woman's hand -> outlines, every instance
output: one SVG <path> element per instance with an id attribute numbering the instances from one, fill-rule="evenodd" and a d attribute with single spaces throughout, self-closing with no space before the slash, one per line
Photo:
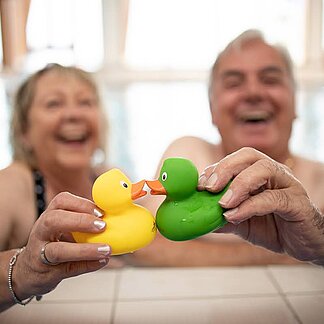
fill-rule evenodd
<path id="1" fill-rule="evenodd" d="M 70 232 L 85 232 L 98 233 L 103 231 L 105 227 L 105 222 L 98 218 L 98 211 L 93 203 L 86 199 L 78 197 L 68 193 L 59 193 L 52 201 L 33 227 L 26 248 L 19 256 L 15 265 L 13 278 L 14 290 L 18 298 L 22 300 L 32 295 L 41 295 L 47 293 L 55 288 L 63 279 L 94 271 L 103 267 L 107 264 L 110 253 L 110 247 L 102 244 L 85 244 L 75 243 Z M 44 249 L 45 263 L 41 256 L 42 247 Z"/>
<path id="2" fill-rule="evenodd" d="M 233 179 L 226 193 L 219 203 L 228 210 L 223 214 L 229 223 L 217 232 L 232 232 L 251 242 L 276 252 L 285 252 L 300 260 L 310 261 L 319 264 L 324 264 L 324 217 L 317 208 L 313 205 L 301 183 L 292 175 L 291 170 L 284 165 L 273 160 L 264 154 L 252 148 L 244 148 L 229 155 L 219 162 L 206 168 L 200 177 L 198 186 L 199 190 L 207 190 L 213 192 L 217 192 L 224 188 L 229 181 Z"/>

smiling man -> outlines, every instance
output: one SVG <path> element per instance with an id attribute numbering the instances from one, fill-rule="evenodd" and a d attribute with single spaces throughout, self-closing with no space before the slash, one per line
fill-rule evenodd
<path id="1" fill-rule="evenodd" d="M 251 146 L 269 155 L 280 162 L 284 163 L 293 159 L 289 151 L 288 144 L 291 133 L 293 120 L 296 116 L 295 109 L 294 81 L 291 62 L 287 52 L 281 48 L 268 45 L 263 39 L 260 33 L 251 30 L 244 33 L 227 46 L 217 59 L 212 69 L 210 81 L 209 96 L 213 122 L 218 129 L 222 138 L 222 143 L 218 146 L 227 154 L 246 146 Z"/>
<path id="2" fill-rule="evenodd" d="M 320 209 L 324 211 L 324 202 L 322 196 L 324 189 L 324 167 L 322 163 L 309 160 L 292 154 L 289 149 L 289 142 L 293 122 L 296 117 L 295 108 L 295 84 L 292 63 L 288 53 L 285 49 L 267 43 L 260 32 L 256 30 L 247 30 L 227 45 L 225 49 L 219 54 L 211 70 L 209 88 L 209 97 L 212 122 L 218 129 L 222 140 L 216 144 L 194 137 L 185 137 L 175 140 L 168 148 L 164 154 L 161 161 L 171 156 L 180 156 L 191 159 L 201 174 L 206 167 L 219 161 L 229 154 L 243 147 L 252 147 L 266 154 L 275 160 L 288 166 L 305 187 L 310 198 Z M 211 234 L 200 239 L 184 243 L 180 245 L 162 239 L 158 239 L 146 249 L 135 253 L 137 263 L 168 265 L 240 265 L 290 262 L 287 258 L 250 245 L 233 235 Z M 148 198 L 144 204 L 154 212 L 161 203 L 161 197 Z M 209 179 L 210 184 L 217 179 Z"/>

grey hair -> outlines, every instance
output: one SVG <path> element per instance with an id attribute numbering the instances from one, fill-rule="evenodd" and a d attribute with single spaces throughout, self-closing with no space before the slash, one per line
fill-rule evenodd
<path id="1" fill-rule="evenodd" d="M 209 101 L 211 101 L 212 90 L 214 83 L 214 79 L 215 73 L 219 65 L 221 58 L 229 51 L 233 49 L 238 50 L 242 50 L 243 46 L 251 42 L 256 41 L 260 41 L 274 48 L 281 56 L 287 69 L 289 77 L 290 77 L 293 87 L 295 87 L 295 79 L 293 69 L 293 63 L 290 55 L 287 49 L 281 45 L 275 44 L 271 44 L 266 41 L 262 32 L 256 29 L 248 29 L 240 34 L 227 45 L 218 55 L 211 69 L 209 77 L 208 91 Z"/>

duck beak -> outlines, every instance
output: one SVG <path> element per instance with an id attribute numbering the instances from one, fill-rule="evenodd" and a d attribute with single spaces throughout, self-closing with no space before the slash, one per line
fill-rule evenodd
<path id="1" fill-rule="evenodd" d="M 131 196 L 132 200 L 135 200 L 146 195 L 147 193 L 147 192 L 143 190 L 144 184 L 145 184 L 145 180 L 141 180 L 141 181 L 132 184 L 131 192 Z"/>
<path id="2" fill-rule="evenodd" d="M 165 195 L 167 194 L 166 190 L 159 180 L 156 180 L 152 181 L 146 180 L 146 182 L 148 186 L 151 190 L 150 193 L 153 195 Z"/>

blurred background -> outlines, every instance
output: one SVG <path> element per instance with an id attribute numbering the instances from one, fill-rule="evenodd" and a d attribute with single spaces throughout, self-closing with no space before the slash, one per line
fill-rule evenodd
<path id="1" fill-rule="evenodd" d="M 76 65 L 95 74 L 101 89 L 105 108 L 109 117 L 111 129 L 108 158 L 113 166 L 117 166 L 127 172 L 133 180 L 153 177 L 160 158 L 169 143 L 177 137 L 187 135 L 199 136 L 213 142 L 218 141 L 219 136 L 210 121 L 207 93 L 208 74 L 218 52 L 233 38 L 246 29 L 251 28 L 260 29 L 269 41 L 282 44 L 289 49 L 295 64 L 298 87 L 297 100 L 298 118 L 295 123 L 291 143 L 292 152 L 324 162 L 324 92 L 324 66 L 323 7 L 322 0 L 275 0 L 269 1 L 249 0 L 61 0 L 0 0 L 2 47 L 0 53 L 2 63 L 0 77 L 0 169 L 11 163 L 11 155 L 8 138 L 8 127 L 11 110 L 11 97 L 17 86 L 26 75 L 43 67 L 48 63 L 55 62 L 67 65 Z"/>

